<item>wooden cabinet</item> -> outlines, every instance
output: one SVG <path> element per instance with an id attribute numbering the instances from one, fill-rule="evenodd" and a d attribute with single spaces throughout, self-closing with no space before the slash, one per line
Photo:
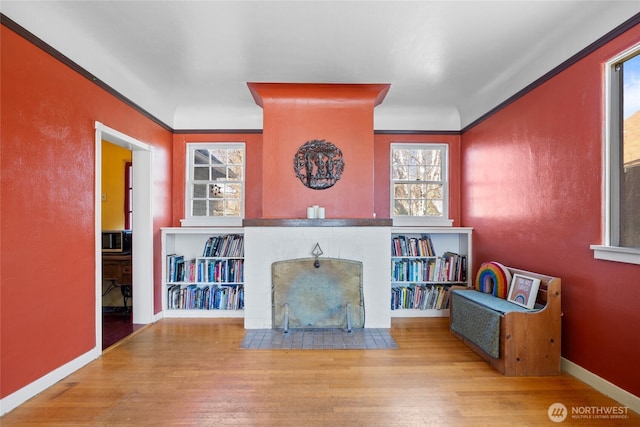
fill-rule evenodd
<path id="1" fill-rule="evenodd" d="M 102 267 L 103 289 L 102 305 L 106 307 L 125 307 L 125 295 L 131 296 L 132 274 L 132 258 L 130 254 L 126 255 L 118 254 L 109 254 L 105 253 L 102 257 Z M 128 297 L 127 302 L 130 308 L 130 302 Z M 123 292 L 122 286 L 126 287 Z"/>

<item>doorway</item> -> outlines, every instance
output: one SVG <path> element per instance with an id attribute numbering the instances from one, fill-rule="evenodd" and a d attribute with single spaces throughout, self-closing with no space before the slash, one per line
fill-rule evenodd
<path id="1" fill-rule="evenodd" d="M 102 143 L 105 141 L 131 151 L 132 162 L 135 166 L 132 170 L 132 208 L 131 229 L 135 231 L 135 236 L 132 240 L 131 251 L 131 289 L 130 307 L 132 324 L 139 326 L 153 322 L 153 225 L 151 188 L 152 186 L 151 159 L 152 155 L 151 146 L 128 136 L 106 126 L 96 121 L 95 148 L 96 152 L 95 191 L 95 209 L 96 273 L 95 277 L 96 293 L 95 315 L 96 323 L 96 348 L 102 349 L 103 343 L 103 311 L 102 307 L 103 283 L 102 222 L 102 200 L 103 194 L 102 171 Z"/>
<path id="2" fill-rule="evenodd" d="M 131 249 L 132 237 L 136 235 L 131 225 L 132 207 L 132 150 L 102 140 L 102 187 L 101 191 L 102 259 L 102 349 L 104 350 L 134 332 L 131 303 L 132 293 L 132 256 Z"/>

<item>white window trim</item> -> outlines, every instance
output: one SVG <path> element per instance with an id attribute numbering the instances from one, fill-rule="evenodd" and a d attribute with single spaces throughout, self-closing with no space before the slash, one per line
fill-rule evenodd
<path id="1" fill-rule="evenodd" d="M 612 114 L 616 113 L 617 106 L 612 104 L 612 69 L 614 65 L 640 52 L 640 44 L 638 44 L 605 63 L 605 119 L 603 153 L 603 210 L 602 214 L 603 222 L 603 243 L 590 245 L 590 249 L 594 251 L 594 259 L 635 264 L 640 264 L 640 249 L 636 248 L 623 247 L 612 244 L 612 227 L 616 225 L 612 212 L 612 202 L 615 203 L 620 189 L 614 187 L 611 177 L 619 168 L 620 161 L 616 156 L 612 156 Z"/>
<path id="2" fill-rule="evenodd" d="M 449 227 L 453 226 L 453 220 L 448 218 L 449 214 L 449 200 L 450 182 L 449 169 L 449 148 L 447 144 L 434 142 L 416 142 L 412 143 L 402 142 L 394 142 L 390 144 L 390 171 L 389 175 L 390 213 L 393 222 L 393 226 L 436 226 Z M 443 174 L 446 178 L 444 181 L 443 218 L 436 218 L 412 216 L 401 216 L 395 217 L 393 213 L 394 196 L 393 185 L 393 171 L 391 163 L 392 159 L 391 155 L 394 149 L 414 149 L 422 147 L 424 148 L 431 147 L 443 147 L 446 159 L 443 166 L 444 169 Z"/>
<path id="3" fill-rule="evenodd" d="M 424 217 L 392 217 L 393 222 L 393 226 L 409 226 L 448 227 L 453 227 L 453 219 L 446 219 L 442 218 L 434 219 L 433 218 L 429 219 Z"/>
<path id="4" fill-rule="evenodd" d="M 207 217 L 202 219 L 198 218 L 185 218 L 180 220 L 181 226 L 186 227 L 199 227 L 222 226 L 235 227 L 242 226 L 242 222 L 243 218 L 237 217 Z"/>
<path id="5" fill-rule="evenodd" d="M 640 249 L 622 247 L 603 245 L 591 245 L 590 247 L 594 252 L 594 258 L 596 259 L 640 265 Z"/>
<path id="6" fill-rule="evenodd" d="M 180 220 L 181 226 L 186 227 L 226 226 L 231 227 L 242 226 L 245 213 L 246 190 L 245 186 L 246 180 L 246 168 L 247 164 L 246 153 L 246 146 L 244 142 L 239 142 L 227 141 L 225 142 L 209 142 L 187 143 L 186 150 L 185 188 L 184 211 L 184 218 Z M 243 198 L 242 203 L 241 217 L 225 217 L 221 216 L 215 217 L 211 216 L 207 217 L 190 217 L 189 212 L 191 199 L 189 195 L 190 187 L 190 175 L 192 167 L 190 154 L 192 149 L 224 148 L 241 147 L 244 151 L 244 157 L 242 189 Z"/>

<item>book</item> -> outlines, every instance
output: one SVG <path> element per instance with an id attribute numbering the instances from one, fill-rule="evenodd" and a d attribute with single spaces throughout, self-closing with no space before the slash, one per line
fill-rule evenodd
<path id="1" fill-rule="evenodd" d="M 208 310 L 240 310 L 244 309 L 244 287 L 241 285 L 207 285 L 201 286 L 196 284 L 182 285 L 177 284 L 168 287 L 168 309 L 178 309 L 193 310 L 197 309 Z"/>
<path id="2" fill-rule="evenodd" d="M 517 273 L 513 275 L 507 299 L 507 300 L 511 302 L 529 309 L 533 309 L 535 304 L 540 283 L 540 280 L 535 278 L 529 277 Z"/>

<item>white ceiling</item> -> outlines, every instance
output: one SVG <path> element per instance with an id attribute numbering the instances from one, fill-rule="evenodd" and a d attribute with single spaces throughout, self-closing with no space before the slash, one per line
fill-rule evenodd
<path id="1" fill-rule="evenodd" d="M 460 130 L 640 11 L 640 1 L 252 1 L 59 1 L 1 0 L 0 11 L 174 129 L 262 129 L 262 110 L 256 105 L 245 83 L 250 82 L 388 83 L 392 85 L 383 103 L 375 109 L 375 130 Z"/>

